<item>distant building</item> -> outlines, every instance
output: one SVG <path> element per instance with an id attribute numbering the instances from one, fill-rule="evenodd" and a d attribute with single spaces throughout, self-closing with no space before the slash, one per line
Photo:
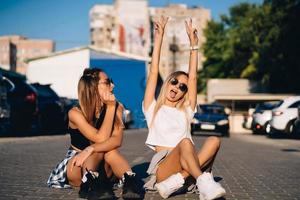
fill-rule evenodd
<path id="1" fill-rule="evenodd" d="M 160 8 L 148 7 L 148 0 L 116 0 L 114 5 L 105 5 L 99 4 L 94 6 L 90 11 L 90 24 L 91 44 L 101 48 L 106 48 L 131 53 L 137 55 L 146 56 L 150 54 L 152 50 L 151 45 L 153 45 L 153 21 L 158 19 L 162 15 L 172 17 L 167 27 L 162 47 L 162 53 L 160 65 L 160 72 L 163 79 L 171 72 L 177 70 L 188 71 L 189 47 L 189 43 L 184 24 L 184 20 L 191 18 L 193 19 L 194 25 L 198 30 L 199 40 L 199 47 L 201 48 L 205 40 L 203 33 L 203 31 L 210 19 L 210 10 L 199 7 L 190 8 L 183 4 L 170 4 L 169 6 Z M 202 69 L 202 64 L 205 58 L 199 50 L 199 64 L 198 69 Z"/>
<path id="2" fill-rule="evenodd" d="M 148 4 L 147 0 L 116 0 L 114 5 L 101 5 L 103 4 L 95 5 L 90 11 L 90 28 L 91 44 L 96 46 L 100 48 L 105 48 L 124 52 L 142 56 L 147 56 L 149 51 L 150 43 L 149 23 Z"/>
<path id="3" fill-rule="evenodd" d="M 54 51 L 54 42 L 50 40 L 36 40 L 28 39 L 22 36 L 16 35 L 6 36 L 0 37 L 0 65 L 5 69 L 18 72 L 22 74 L 26 74 L 27 65 L 24 60 L 35 57 L 47 55 Z"/>

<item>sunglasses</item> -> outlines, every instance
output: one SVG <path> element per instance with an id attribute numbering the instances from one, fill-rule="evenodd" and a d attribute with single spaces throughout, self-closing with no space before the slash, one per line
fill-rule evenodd
<path id="1" fill-rule="evenodd" d="M 112 78 L 109 78 L 104 81 L 103 82 L 99 82 L 99 84 L 104 84 L 108 86 L 111 86 L 109 85 L 114 84 Z"/>
<path id="2" fill-rule="evenodd" d="M 179 89 L 183 92 L 187 92 L 188 88 L 186 84 L 185 83 L 181 83 L 177 80 L 179 79 L 173 78 L 170 80 L 170 84 L 173 85 L 177 85 L 179 82 Z"/>

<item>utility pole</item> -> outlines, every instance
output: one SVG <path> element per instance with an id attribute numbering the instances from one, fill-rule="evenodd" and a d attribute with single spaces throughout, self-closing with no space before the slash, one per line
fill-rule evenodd
<path id="1" fill-rule="evenodd" d="M 176 69 L 176 52 L 180 51 L 179 50 L 179 48 L 176 41 L 176 37 L 174 33 L 172 40 L 172 43 L 170 43 L 169 50 L 172 52 L 173 56 L 173 71 L 177 70 Z"/>

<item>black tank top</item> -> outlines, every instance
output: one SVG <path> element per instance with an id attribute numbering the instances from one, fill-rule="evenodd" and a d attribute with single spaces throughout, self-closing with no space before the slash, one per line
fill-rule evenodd
<path id="1" fill-rule="evenodd" d="M 68 131 L 70 135 L 71 139 L 71 145 L 81 150 L 82 150 L 87 147 L 91 144 L 89 140 L 78 130 L 80 129 L 73 129 L 69 127 L 68 126 Z M 93 126 L 97 129 L 99 129 L 103 123 L 106 112 L 106 105 L 104 104 L 105 105 L 101 107 L 99 118 L 97 118 L 95 117 L 93 121 Z M 117 102 L 114 116 L 116 117 L 116 113 L 119 103 Z"/>
<path id="2" fill-rule="evenodd" d="M 71 145 L 77 148 L 78 149 L 82 150 L 90 145 L 90 141 L 78 130 L 80 129 L 73 129 L 70 127 L 68 127 L 68 131 L 70 135 L 71 141 Z M 101 126 L 103 122 L 105 116 L 106 110 L 106 105 L 104 105 L 101 109 L 99 118 L 94 118 L 93 122 L 93 126 L 97 129 L 99 129 Z"/>

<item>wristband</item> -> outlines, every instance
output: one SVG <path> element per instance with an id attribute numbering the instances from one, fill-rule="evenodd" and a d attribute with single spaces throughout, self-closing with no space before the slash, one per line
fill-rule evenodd
<path id="1" fill-rule="evenodd" d="M 192 51 L 193 50 L 198 50 L 199 48 L 199 46 L 190 46 L 190 50 Z"/>

